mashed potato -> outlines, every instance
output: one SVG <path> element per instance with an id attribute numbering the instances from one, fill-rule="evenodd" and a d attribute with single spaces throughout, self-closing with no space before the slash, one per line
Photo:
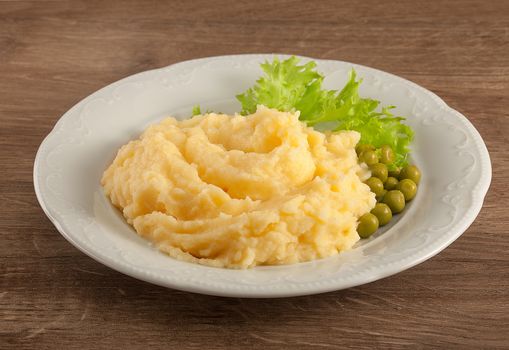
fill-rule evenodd
<path id="1" fill-rule="evenodd" d="M 182 121 L 170 118 L 148 128 L 138 140 L 132 141 L 120 149 L 113 163 L 104 173 L 102 183 L 106 194 L 114 205 L 121 209 L 129 224 L 133 225 L 138 234 L 154 243 L 160 250 L 175 258 L 218 267 L 245 268 L 260 265 L 296 263 L 330 256 L 349 248 L 360 239 L 356 231 L 357 219 L 375 205 L 374 193 L 359 179 L 367 174 L 358 164 L 354 147 L 361 136 L 354 131 L 325 134 L 314 130 L 298 120 L 298 114 L 285 113 L 260 106 L 255 114 L 247 116 L 230 116 L 213 113 Z"/>

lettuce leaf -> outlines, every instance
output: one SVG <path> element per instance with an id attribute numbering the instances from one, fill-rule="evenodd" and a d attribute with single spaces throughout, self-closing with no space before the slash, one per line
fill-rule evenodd
<path id="1" fill-rule="evenodd" d="M 241 114 L 247 114 L 254 113 L 258 104 L 263 104 L 268 107 L 284 111 L 293 110 L 305 94 L 309 92 L 314 82 L 319 81 L 318 87 L 321 86 L 321 82 L 323 78 L 315 69 L 317 64 L 313 62 L 298 66 L 299 59 L 294 56 L 282 62 L 276 59 L 271 63 L 267 62 L 260 65 L 265 74 L 259 79 L 254 87 L 249 89 L 243 94 L 237 95 L 237 99 L 241 102 L 242 106 Z"/>
<path id="2" fill-rule="evenodd" d="M 202 113 L 201 114 L 201 109 L 200 105 L 195 105 L 194 107 L 193 105 L 192 112 L 192 116 L 201 115 Z"/>
<path id="3" fill-rule="evenodd" d="M 316 63 L 312 61 L 299 66 L 299 59 L 293 56 L 281 62 L 277 57 L 272 63 L 267 61 L 260 65 L 265 75 L 256 81 L 255 85 L 242 94 L 236 95 L 242 106 L 241 114 L 245 115 L 255 112 L 258 104 L 284 111 L 300 111 L 300 119 L 309 125 L 324 128 L 335 131 L 342 130 L 355 130 L 361 134 L 361 144 L 371 144 L 378 148 L 385 144 L 391 146 L 397 156 L 393 166 L 406 166 L 409 152 L 409 146 L 413 139 L 413 130 L 402 122 L 406 118 L 394 116 L 390 111 L 394 106 L 379 107 L 380 101 L 360 97 L 358 90 L 362 80 L 357 78 L 355 70 L 352 70 L 348 81 L 341 91 L 322 89 L 324 76 L 316 71 Z"/>

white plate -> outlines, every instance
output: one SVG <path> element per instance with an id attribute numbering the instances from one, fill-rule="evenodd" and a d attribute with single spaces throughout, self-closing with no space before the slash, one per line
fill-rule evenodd
<path id="1" fill-rule="evenodd" d="M 384 104 L 397 105 L 396 114 L 408 116 L 407 122 L 414 128 L 416 135 L 413 147 L 413 160 L 422 169 L 423 177 L 418 194 L 401 216 L 389 227 L 357 245 L 355 249 L 326 259 L 293 265 L 237 270 L 220 269 L 175 260 L 159 252 L 135 233 L 103 195 L 99 182 L 103 171 L 109 165 L 120 146 L 139 135 L 146 126 L 169 114 L 182 118 L 189 117 L 193 105 L 200 104 L 202 108 L 229 113 L 241 110 L 234 96 L 252 85 L 261 74 L 259 64 L 274 55 L 240 55 L 197 59 L 137 74 L 118 81 L 90 95 L 65 113 L 39 148 L 34 165 L 34 183 L 37 196 L 43 210 L 63 236 L 81 251 L 98 261 L 125 274 L 156 284 L 183 290 L 214 295 L 248 297 L 281 297 L 318 293 L 346 288 L 370 282 L 399 272 L 426 260 L 448 246 L 466 230 L 478 214 L 491 180 L 491 166 L 488 152 L 480 135 L 464 116 L 449 107 L 438 97 L 426 89 L 399 77 L 373 69 L 341 61 L 317 60 L 319 70 L 326 75 L 325 87 L 339 89 L 346 81 L 348 72 L 353 66 L 362 78 L 361 95 L 378 99 Z"/>

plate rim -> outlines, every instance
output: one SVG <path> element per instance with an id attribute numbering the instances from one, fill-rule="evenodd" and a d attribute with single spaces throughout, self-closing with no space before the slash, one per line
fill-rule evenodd
<path id="1" fill-rule="evenodd" d="M 126 275 L 157 285 L 185 291 L 211 295 L 232 297 L 268 298 L 297 296 L 315 294 L 350 288 L 354 286 L 370 283 L 406 270 L 427 260 L 439 253 L 446 248 L 462 235 L 474 221 L 481 210 L 492 179 L 492 169 L 490 156 L 484 140 L 472 123 L 464 115 L 447 105 L 445 101 L 433 92 L 405 78 L 374 68 L 345 61 L 329 59 L 322 59 L 294 55 L 300 58 L 324 62 L 337 62 L 367 69 L 399 80 L 427 94 L 442 107 L 456 115 L 476 138 L 476 146 L 482 156 L 480 160 L 486 168 L 481 172 L 479 181 L 471 193 L 472 203 L 456 226 L 453 234 L 449 234 L 446 240 L 440 246 L 425 253 L 412 260 L 389 267 L 377 273 L 372 273 L 360 283 L 355 280 L 342 283 L 340 287 L 329 285 L 319 287 L 288 290 L 266 289 L 254 289 L 247 291 L 236 289 L 214 288 L 209 285 L 201 285 L 194 283 L 173 283 L 167 280 L 162 280 L 156 276 L 133 267 L 110 260 L 77 242 L 66 230 L 51 211 L 41 192 L 38 176 L 38 170 L 41 159 L 42 150 L 65 117 L 89 99 L 116 85 L 147 73 L 160 71 L 183 64 L 206 62 L 212 59 L 225 59 L 243 57 L 259 58 L 280 57 L 289 57 L 293 55 L 278 53 L 254 53 L 252 54 L 226 55 L 204 57 L 178 62 L 159 68 L 151 69 L 133 74 L 113 82 L 84 97 L 65 112 L 55 123 L 52 129 L 43 139 L 38 149 L 34 160 L 33 171 L 34 190 L 38 201 L 43 211 L 60 234 L 70 243 L 80 251 L 100 263 Z"/>

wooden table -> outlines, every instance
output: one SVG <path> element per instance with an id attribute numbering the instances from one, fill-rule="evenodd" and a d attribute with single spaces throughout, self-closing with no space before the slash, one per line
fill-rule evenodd
<path id="1" fill-rule="evenodd" d="M 0 1 L 0 349 L 137 349 L 312 349 L 317 348 L 390 349 L 509 349 L 509 188 L 507 178 L 509 170 L 509 1 L 346 1 L 200 1 L 172 2 L 155 1 L 121 2 Z M 100 264 L 76 250 L 57 231 L 41 211 L 33 192 L 32 163 L 40 142 L 63 113 L 82 98 L 109 83 L 134 73 L 197 57 L 254 52 L 278 52 L 349 61 L 385 70 L 409 79 L 441 95 L 448 104 L 465 114 L 480 132 L 486 142 L 492 158 L 494 180 L 478 219 L 454 244 L 434 258 L 400 274 L 367 285 L 316 296 L 270 300 L 227 299 L 169 290 L 127 277 Z"/>

